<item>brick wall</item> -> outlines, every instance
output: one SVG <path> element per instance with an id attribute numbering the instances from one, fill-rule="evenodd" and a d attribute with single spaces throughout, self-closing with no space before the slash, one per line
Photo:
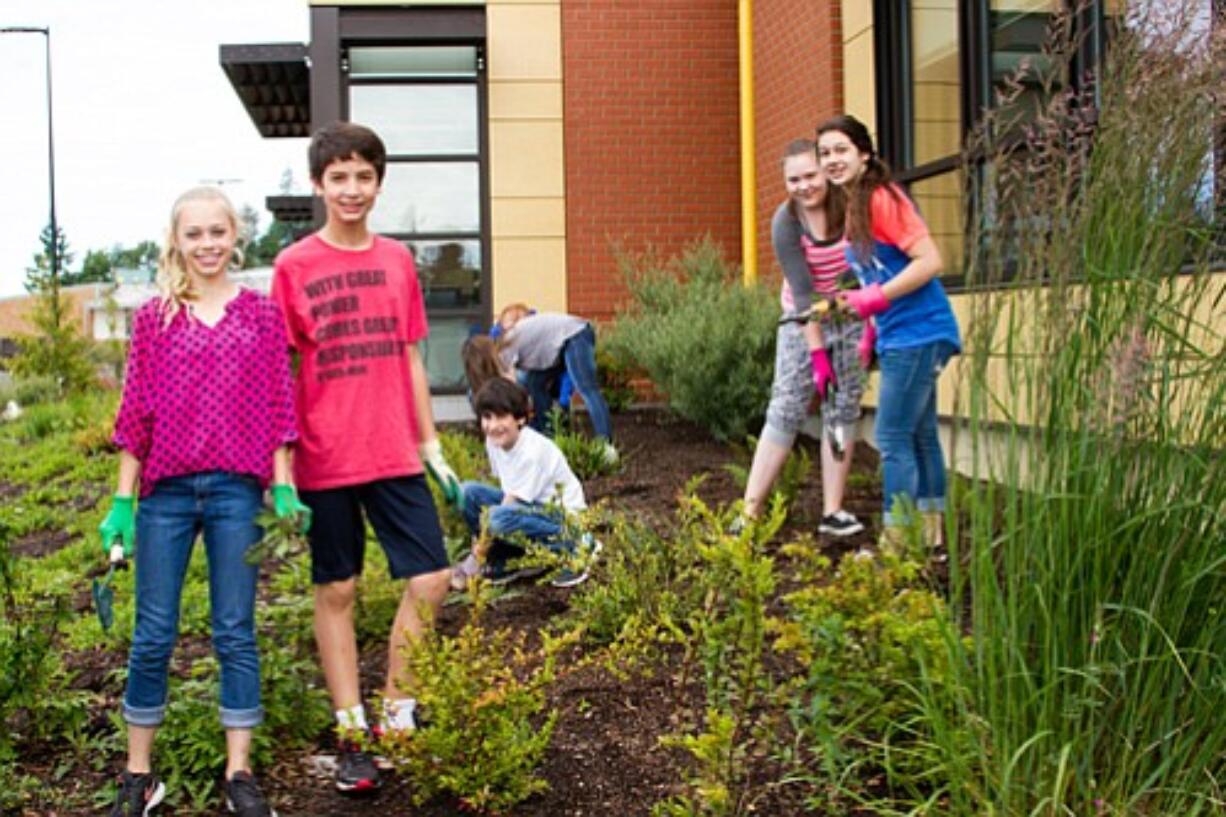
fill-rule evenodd
<path id="1" fill-rule="evenodd" d="M 562 0 L 562 13 L 568 300 L 569 311 L 602 320 L 610 317 L 625 293 L 617 272 L 612 243 L 636 250 L 650 245 L 667 254 L 709 232 L 736 262 L 740 259 L 737 3 L 722 0 Z"/>
<path id="2" fill-rule="evenodd" d="M 800 137 L 814 138 L 816 124 L 843 110 L 842 50 L 839 0 L 755 0 L 754 7 L 757 206 L 759 275 L 765 280 L 777 280 L 779 274 L 770 240 L 770 218 L 784 196 L 780 159 L 787 142 Z"/>
<path id="3" fill-rule="evenodd" d="M 19 295 L 0 299 L 0 338 L 11 339 L 18 336 L 34 334 L 38 331 L 30 319 L 37 302 L 37 296 Z M 65 309 L 70 319 L 76 320 L 83 334 L 88 337 L 91 329 L 88 325 L 88 304 L 101 297 L 103 288 L 93 283 L 62 288 L 62 296 L 66 302 Z"/>

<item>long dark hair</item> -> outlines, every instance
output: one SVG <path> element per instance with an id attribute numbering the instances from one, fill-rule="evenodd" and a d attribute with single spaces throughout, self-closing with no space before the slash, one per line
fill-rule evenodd
<path id="1" fill-rule="evenodd" d="M 827 235 L 817 237 L 823 240 L 843 235 L 845 227 L 847 194 L 838 186 L 832 184 L 827 180 L 823 209 L 825 213 Z M 789 142 L 785 149 L 782 159 L 783 164 L 791 157 L 812 153 L 817 159 L 817 145 L 815 141 L 805 138 L 801 138 Z M 804 222 L 793 201 L 788 205 L 793 215 L 802 223 Z"/>
<path id="2" fill-rule="evenodd" d="M 872 241 L 869 205 L 873 194 L 877 188 L 884 187 L 897 198 L 899 193 L 892 183 L 892 175 L 888 165 L 876 155 L 868 128 L 854 116 L 844 114 L 833 117 L 817 127 L 817 138 L 828 132 L 838 132 L 848 137 L 856 149 L 870 156 L 863 171 L 857 180 L 848 185 L 847 200 L 846 234 L 857 257 L 864 263 L 872 254 Z"/>
<path id="3" fill-rule="evenodd" d="M 461 352 L 466 378 L 474 395 L 489 381 L 505 377 L 501 364 L 497 345 L 494 339 L 484 335 L 476 335 L 465 341 Z"/>

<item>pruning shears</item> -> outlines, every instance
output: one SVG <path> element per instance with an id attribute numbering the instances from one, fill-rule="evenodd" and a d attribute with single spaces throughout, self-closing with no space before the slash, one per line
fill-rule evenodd
<path id="1" fill-rule="evenodd" d="M 103 578 L 93 580 L 91 592 L 98 618 L 104 632 L 109 632 L 113 624 L 114 614 L 113 610 L 114 598 L 114 592 L 111 583 L 116 570 L 128 570 L 129 563 L 124 555 L 124 549 L 121 542 L 117 541 L 110 547 L 109 558 L 109 567 Z"/>

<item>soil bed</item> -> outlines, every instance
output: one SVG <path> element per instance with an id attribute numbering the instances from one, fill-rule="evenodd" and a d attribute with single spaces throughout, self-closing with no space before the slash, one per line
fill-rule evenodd
<path id="1" fill-rule="evenodd" d="M 679 671 L 675 655 L 648 677 L 615 678 L 605 669 L 594 665 L 566 675 L 551 689 L 549 704 L 561 713 L 540 774 L 550 788 L 509 812 L 517 817 L 560 817 L 564 815 L 648 815 L 653 804 L 678 791 L 687 762 L 680 753 L 659 747 L 659 736 L 691 727 L 703 707 L 701 683 Z M 679 494 L 695 475 L 706 474 L 697 491 L 711 505 L 733 501 L 741 496 L 741 488 L 724 466 L 730 463 L 748 464 L 748 453 L 713 441 L 704 431 L 657 411 L 631 411 L 614 417 L 618 446 L 623 456 L 623 468 L 616 474 L 587 481 L 588 502 L 607 500 L 614 509 L 643 516 L 661 531 L 671 524 Z M 461 813 L 454 800 L 440 799 L 415 809 L 411 804 L 412 781 L 391 774 L 382 788 L 373 797 L 349 798 L 335 792 L 326 768 L 335 751 L 329 732 L 304 754 L 282 755 L 276 764 L 259 772 L 278 813 L 300 817 L 376 814 L 439 817 Z M 571 591 L 524 584 L 489 609 L 487 627 L 508 627 L 533 635 L 568 608 Z M 873 541 L 874 528 L 844 540 L 818 536 L 815 529 L 822 509 L 817 444 L 802 439 L 813 463 L 790 521 L 769 547 L 775 548 L 806 532 L 832 557 Z M 126 656 L 99 650 L 65 656 L 77 682 L 102 694 L 103 706 L 118 708 L 121 692 L 114 679 Z M 845 507 L 868 524 L 880 507 L 877 454 L 867 445 L 858 446 Z M 770 787 L 784 773 L 765 758 L 755 760 L 749 774 L 760 794 L 752 811 L 767 815 L 798 815 L 804 811 L 796 787 Z M 81 768 L 66 775 L 61 790 L 106 790 L 108 772 Z M 361 657 L 364 691 L 380 687 L 386 659 L 382 649 L 368 648 Z M 208 649 L 207 639 L 183 638 L 174 663 L 178 670 Z M 446 605 L 438 623 L 443 632 L 456 633 L 468 614 L 466 605 Z M 35 750 L 22 764 L 28 773 L 52 772 L 56 765 L 55 753 Z M 792 586 L 786 562 L 780 556 L 777 565 L 781 593 Z M 184 814 L 184 810 L 165 807 L 158 814 Z M 71 813 L 46 809 L 31 813 Z M 101 716 L 97 728 L 106 728 Z"/>

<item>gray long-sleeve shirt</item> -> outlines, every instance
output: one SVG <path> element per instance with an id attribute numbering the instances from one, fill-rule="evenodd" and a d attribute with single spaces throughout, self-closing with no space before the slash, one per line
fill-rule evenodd
<path id="1" fill-rule="evenodd" d="M 528 371 L 540 371 L 552 368 L 557 363 L 564 343 L 588 326 L 588 322 L 575 316 L 563 313 L 538 312 L 521 318 L 506 334 L 501 355 L 505 365 Z"/>

